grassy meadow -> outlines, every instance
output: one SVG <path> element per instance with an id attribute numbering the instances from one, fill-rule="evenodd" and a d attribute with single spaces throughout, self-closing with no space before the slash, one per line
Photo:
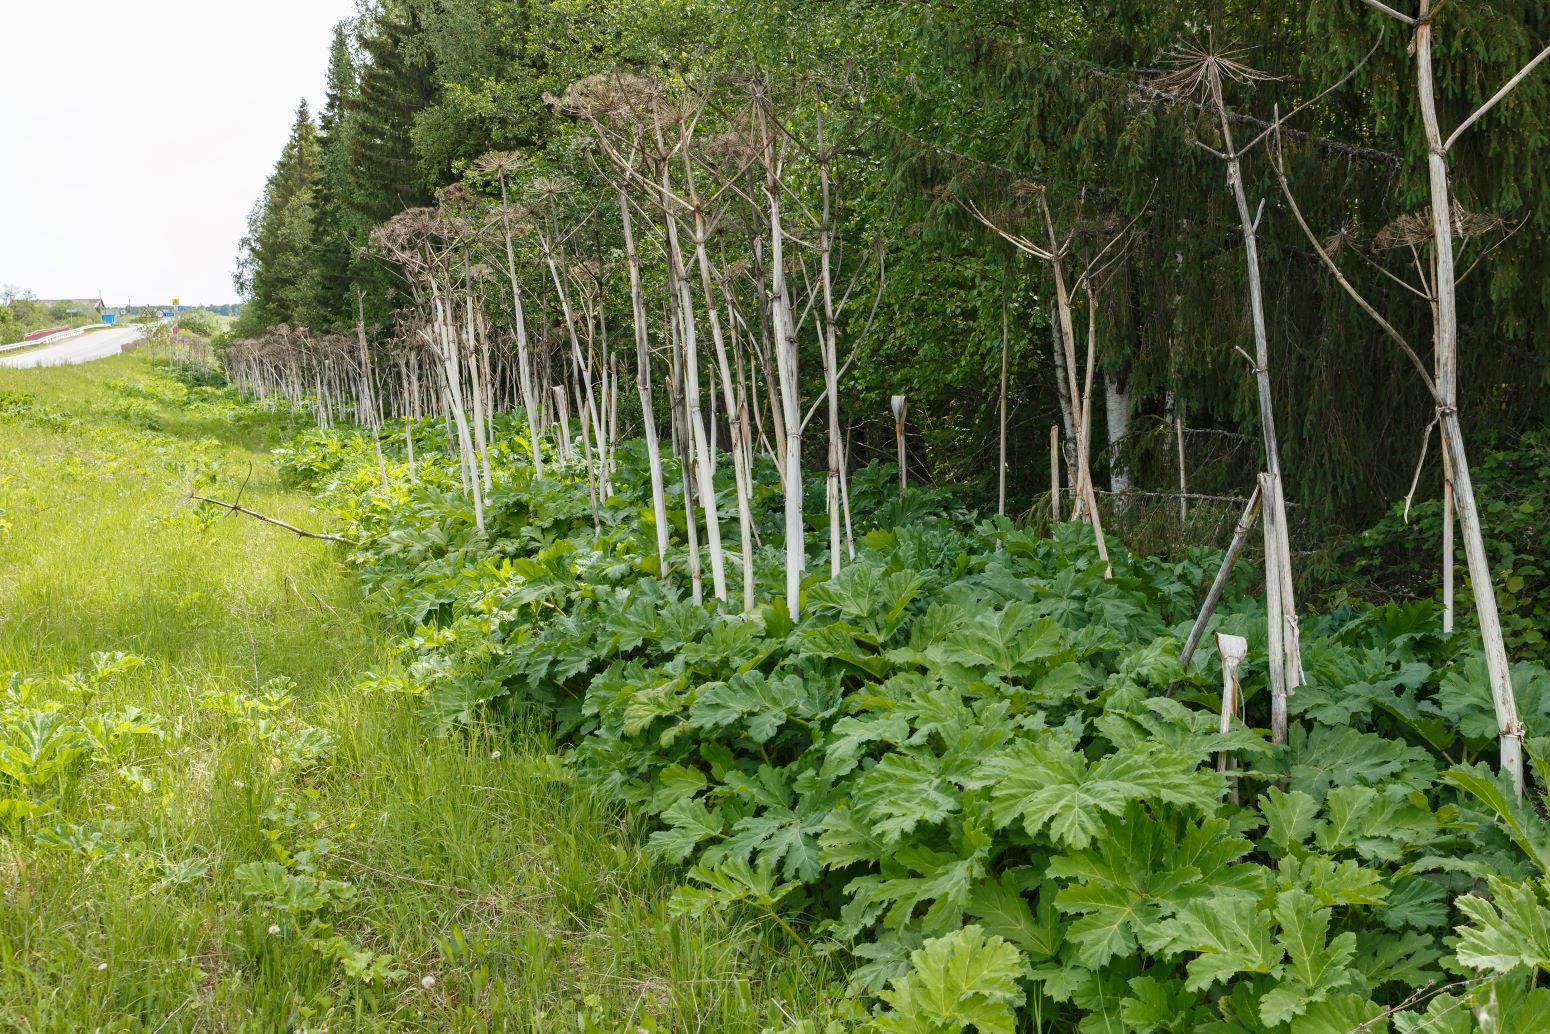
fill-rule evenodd
<path id="1" fill-rule="evenodd" d="M 361 674 L 392 664 L 392 635 L 365 606 L 341 548 L 187 502 L 191 487 L 312 528 L 324 519 L 280 484 L 267 452 L 287 434 L 286 422 L 154 368 L 144 353 L 72 368 L 0 372 L 0 1030 L 21 1032 L 330 1031 L 756 1031 L 825 1012 L 829 973 L 772 929 L 668 917 L 672 873 L 653 872 L 626 821 L 560 767 L 542 730 L 487 729 L 430 742 L 409 697 L 357 690 Z"/>

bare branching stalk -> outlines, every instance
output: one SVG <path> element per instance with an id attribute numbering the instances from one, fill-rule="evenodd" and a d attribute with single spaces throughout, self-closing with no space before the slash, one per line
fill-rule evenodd
<path id="1" fill-rule="evenodd" d="M 1427 144 L 1433 231 L 1434 286 L 1437 304 L 1438 417 L 1464 544 L 1498 723 L 1502 769 L 1508 773 L 1520 798 L 1524 787 L 1522 754 L 1523 726 L 1519 721 L 1488 556 L 1486 552 L 1457 405 L 1457 369 L 1458 327 L 1452 213 L 1446 152 L 1438 118 L 1433 80 L 1433 32 L 1431 0 L 1420 0 L 1414 39 L 1418 94 Z M 1460 132 L 1474 121 L 1473 116 L 1460 127 Z M 1493 106 L 1505 90 L 1486 104 Z M 1537 57 L 1525 72 L 1539 63 Z"/>
<path id="2" fill-rule="evenodd" d="M 1186 49 L 1180 52 L 1179 69 L 1166 79 L 1171 84 L 1203 95 L 1216 115 L 1223 148 L 1217 155 L 1226 161 L 1228 185 L 1237 208 L 1244 245 L 1249 307 L 1254 337 L 1253 367 L 1258 397 L 1266 468 L 1260 478 L 1265 506 L 1266 587 L 1267 611 L 1272 627 L 1268 635 L 1273 696 L 1273 730 L 1279 743 L 1285 743 L 1285 699 L 1302 681 L 1300 634 L 1295 602 L 1283 474 L 1279 458 L 1257 231 L 1264 204 L 1253 210 L 1244 183 L 1241 152 L 1237 149 L 1224 96 L 1225 81 L 1248 83 L 1269 78 L 1236 61 L 1230 53 Z"/>
<path id="3" fill-rule="evenodd" d="M 535 478 L 544 479 L 544 465 L 540 424 L 542 412 L 542 401 L 534 376 L 525 302 L 515 255 L 514 211 L 510 199 L 509 177 L 520 165 L 520 158 L 511 154 L 494 153 L 480 160 L 482 169 L 497 176 L 500 189 L 499 223 L 501 227 L 505 262 L 512 300 L 512 320 L 515 333 L 518 368 L 518 380 L 526 416 Z"/>
<path id="4" fill-rule="evenodd" d="M 1096 282 L 1103 274 L 1105 260 L 1112 263 L 1111 252 L 1122 252 L 1134 226 L 1134 220 L 1099 249 L 1080 274 L 1077 284 L 1088 300 L 1088 350 L 1081 384 L 1078 380 L 1079 361 L 1076 350 L 1072 300 L 1064 265 L 1071 239 L 1058 236 L 1047 192 L 1038 188 L 1038 202 L 1046 238 L 1041 244 L 1002 228 L 970 203 L 968 210 L 979 222 L 1020 251 L 1050 264 L 1055 288 L 1054 328 L 1062 412 L 1067 424 L 1067 439 L 1073 446 L 1069 460 L 1074 519 L 1087 521 L 1093 528 L 1098 551 L 1108 576 L 1113 574 L 1091 474 L 1091 409 L 1097 350 Z"/>
<path id="5" fill-rule="evenodd" d="M 1362 1 L 1414 30 L 1411 49 L 1416 65 L 1416 87 L 1426 148 L 1430 196 L 1430 268 L 1422 294 L 1433 302 L 1435 366 L 1429 370 L 1412 346 L 1351 283 L 1309 225 L 1295 199 L 1286 177 L 1284 153 L 1277 138 L 1275 170 L 1288 206 L 1322 262 L 1353 301 L 1398 345 L 1434 398 L 1443 447 L 1444 468 L 1463 543 L 1498 728 L 1501 769 L 1508 774 L 1520 798 L 1524 788 L 1522 752 L 1523 726 L 1519 719 L 1496 598 L 1457 406 L 1457 355 L 1459 335 L 1456 292 L 1459 277 L 1454 263 L 1454 213 L 1446 155 L 1452 143 L 1540 65 L 1548 54 L 1541 52 L 1444 140 L 1436 107 L 1434 76 L 1434 6 L 1431 0 L 1419 0 L 1417 16 L 1413 18 L 1375 0 Z M 1444 592 L 1451 599 L 1451 519 L 1445 537 Z"/>
<path id="6" fill-rule="evenodd" d="M 801 458 L 803 416 L 800 393 L 799 358 L 796 326 L 787 279 L 783 197 L 789 141 L 773 123 L 770 98 L 762 84 L 756 85 L 753 111 L 764 174 L 763 190 L 770 244 L 768 267 L 770 316 L 778 379 L 779 414 L 784 433 L 783 464 L 784 469 L 786 594 L 787 611 L 794 620 L 801 613 L 801 583 L 806 564 L 805 528 L 803 521 Z"/>

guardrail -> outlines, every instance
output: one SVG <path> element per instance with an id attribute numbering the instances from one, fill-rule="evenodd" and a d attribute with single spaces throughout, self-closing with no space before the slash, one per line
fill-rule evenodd
<path id="1" fill-rule="evenodd" d="M 18 342 L 0 347 L 0 354 L 4 354 L 12 351 L 43 346 L 78 336 L 92 330 L 110 328 L 109 324 L 93 324 L 82 327 L 65 329 L 61 331 L 51 331 L 44 337 L 24 339 Z"/>

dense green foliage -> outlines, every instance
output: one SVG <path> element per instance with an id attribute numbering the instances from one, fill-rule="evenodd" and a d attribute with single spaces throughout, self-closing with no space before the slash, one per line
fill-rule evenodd
<path id="1" fill-rule="evenodd" d="M 1510 449 L 1487 452 L 1478 477 L 1490 492 L 1481 505 L 1493 554 L 1492 568 L 1507 641 L 1516 656 L 1543 656 L 1550 619 L 1550 514 L 1550 435 L 1540 432 L 1524 436 Z M 1437 557 L 1441 555 L 1442 503 L 1434 500 L 1416 504 L 1407 515 L 1402 506 L 1337 551 L 1336 563 L 1357 592 L 1367 596 L 1406 599 L 1433 597 L 1438 591 Z"/>
<path id="2" fill-rule="evenodd" d="M 397 662 L 367 679 L 368 688 L 423 694 L 425 717 L 444 732 L 537 714 L 553 721 L 580 776 L 653 821 L 652 854 L 687 870 L 672 907 L 683 917 L 735 910 L 763 915 L 798 944 L 845 960 L 855 1025 L 873 1031 L 1291 1032 L 1412 1031 L 1443 1015 L 1461 1032 L 1476 1029 L 1460 999 L 1477 1004 L 1485 1029 L 1527 1029 L 1550 1005 L 1529 971 L 1550 966 L 1545 926 L 1550 824 L 1511 801 L 1488 766 L 1496 731 L 1477 646 L 1468 633 L 1441 634 L 1437 605 L 1423 601 L 1303 616 L 1307 684 L 1295 693 L 1290 745 L 1268 743 L 1265 675 L 1255 654 L 1244 673 L 1245 713 L 1219 733 L 1220 667 L 1209 649 L 1182 667 L 1178 647 L 1216 557 L 1207 549 L 1170 564 L 1117 551 L 1107 580 L 1085 524 L 1062 525 L 1047 539 L 1000 522 L 976 523 L 949 497 L 933 491 L 896 497 L 887 469 L 859 473 L 854 507 L 865 549 L 836 576 L 809 575 L 801 621 L 768 603 L 751 619 L 687 601 L 679 579 L 659 578 L 640 457 L 621 451 L 614 496 L 595 524 L 579 471 L 548 464 L 549 480 L 533 480 L 517 435 L 498 435 L 497 479 L 480 536 L 449 461 L 435 459 L 439 428 L 420 426 L 421 482 L 409 484 L 390 444 L 390 490 L 384 491 L 369 436 L 311 431 L 279 456 L 288 477 L 314 485 L 360 541 L 352 556 L 375 600 L 404 626 Z M 1550 773 L 1550 671 L 1521 663 L 1514 674 L 1540 788 Z M 1241 574 L 1214 626 L 1263 642 L 1265 614 Z M 776 548 L 781 525 L 767 498 L 759 518 L 767 548 Z M 1239 767 L 1218 772 L 1218 752 L 1233 755 Z"/>
<path id="3" fill-rule="evenodd" d="M 1426 180 L 1405 38 L 1354 0 L 1268 0 L 1204 7 L 1116 0 L 978 0 L 950 5 L 785 0 L 769 3 L 384 0 L 334 41 L 312 265 L 317 300 L 304 321 L 318 331 L 352 327 L 361 291 L 371 325 L 386 329 L 402 288 L 361 252 L 373 225 L 459 178 L 471 159 L 492 148 L 515 149 L 585 192 L 577 209 L 610 204 L 586 150 L 587 129 L 555 114 L 542 100 L 587 74 L 618 67 L 706 83 L 761 68 L 793 82 L 795 69 L 829 76 L 843 121 L 836 175 L 843 188 L 847 275 L 858 274 L 857 298 L 879 298 L 875 322 L 863 304 L 846 325 L 845 417 L 859 464 L 891 447 L 888 396 L 910 396 L 921 472 L 984 499 L 993 491 L 1003 306 L 1010 312 L 1011 496 L 1015 510 L 1034 505 L 1047 483 L 1046 432 L 1059 418 L 1048 323 L 1048 268 L 1024 261 L 1008 265 L 1007 249 L 968 217 L 961 202 L 973 201 L 1003 224 L 1037 237 L 1042 228 L 1021 184 L 1043 184 L 1083 253 L 1115 227 L 1137 219 L 1132 243 L 1099 290 L 1100 398 L 1112 391 L 1133 419 L 1098 458 L 1156 490 L 1179 484 L 1170 417 L 1183 418 L 1190 488 L 1235 495 L 1261 465 L 1252 380 L 1231 347 L 1248 337 L 1242 244 L 1220 161 L 1195 141 L 1221 146 L 1211 112 L 1166 77 L 1183 49 L 1215 41 L 1273 79 L 1227 84 L 1242 143 L 1270 119 L 1360 71 L 1289 126 L 1284 146 L 1291 185 L 1318 234 L 1339 241 L 1347 271 L 1412 341 L 1428 340 L 1428 308 L 1384 275 L 1411 276 L 1411 255 L 1384 233 L 1422 205 Z M 1279 196 L 1267 141 L 1245 157 L 1251 197 L 1268 200 L 1261 231 L 1277 403 L 1289 494 L 1320 537 L 1370 524 L 1404 491 L 1431 404 L 1414 372 L 1323 271 Z M 1497 249 L 1463 292 L 1462 407 L 1472 434 L 1520 431 L 1544 422 L 1546 350 L 1537 332 L 1550 316 L 1550 291 L 1542 283 L 1547 212 L 1542 111 L 1550 78 L 1535 76 L 1461 141 L 1453 156 L 1455 193 L 1479 222 L 1464 261 Z M 1440 13 L 1439 89 L 1445 122 L 1456 123 L 1527 59 L 1550 30 L 1542 4 L 1515 1 Z M 604 294 L 615 326 L 629 321 L 618 277 Z M 883 281 L 865 259 L 877 240 L 889 256 Z M 255 310 L 250 331 L 275 322 Z M 1423 499 L 1439 481 L 1433 460 Z"/>
<path id="4" fill-rule="evenodd" d="M 177 320 L 180 333 L 190 333 L 206 339 L 213 338 L 223 330 L 230 321 L 222 318 L 211 310 L 200 308 L 179 312 Z"/>

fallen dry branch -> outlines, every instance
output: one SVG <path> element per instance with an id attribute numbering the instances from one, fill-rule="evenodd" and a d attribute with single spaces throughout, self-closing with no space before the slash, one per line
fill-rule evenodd
<path id="1" fill-rule="evenodd" d="M 347 856 L 337 853 L 333 856 L 351 865 L 378 876 L 397 880 L 426 888 L 440 890 L 466 896 L 479 896 L 479 892 L 452 885 L 422 879 L 380 868 Z"/>
<path id="2" fill-rule="evenodd" d="M 350 546 L 359 545 L 356 541 L 346 537 L 325 533 L 308 531 L 297 527 L 286 522 L 244 507 L 236 503 L 223 501 L 190 493 L 189 500 L 205 503 L 249 516 L 255 519 L 287 530 L 301 537 L 329 541 Z"/>

